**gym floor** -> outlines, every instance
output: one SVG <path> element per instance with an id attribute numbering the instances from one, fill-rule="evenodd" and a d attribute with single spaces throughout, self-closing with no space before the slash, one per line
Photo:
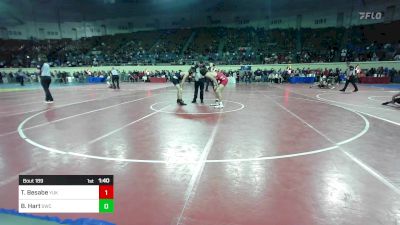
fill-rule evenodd
<path id="1" fill-rule="evenodd" d="M 258 225 L 319 224 L 323 225 L 350 224 L 400 224 L 400 165 L 399 160 L 400 108 L 396 106 L 381 106 L 382 102 L 389 100 L 399 90 L 383 86 L 370 86 L 360 85 L 359 92 L 353 94 L 351 85 L 345 94 L 335 90 L 311 88 L 307 85 L 276 85 L 261 83 L 249 84 L 231 84 L 224 90 L 225 108 L 220 110 L 207 106 L 213 102 L 213 91 L 205 93 L 205 104 L 192 104 L 193 88 L 191 83 L 185 86 L 184 99 L 188 105 L 180 108 L 176 103 L 176 92 L 172 84 L 123 83 L 120 90 L 107 89 L 104 85 L 90 85 L 55 88 L 51 89 L 55 102 L 51 104 L 44 104 L 44 92 L 39 88 L 22 91 L 0 92 L 0 209 L 18 209 L 18 174 L 114 174 L 115 214 L 48 214 L 62 218 L 94 218 L 118 224 L 169 225 Z"/>

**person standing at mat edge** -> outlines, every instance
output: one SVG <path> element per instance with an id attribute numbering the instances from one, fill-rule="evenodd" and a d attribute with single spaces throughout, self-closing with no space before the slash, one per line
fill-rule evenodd
<path id="1" fill-rule="evenodd" d="M 40 73 L 40 81 L 45 93 L 45 102 L 48 103 L 53 103 L 53 101 L 54 101 L 49 89 L 51 83 L 51 79 L 50 66 L 48 63 L 44 63 L 41 68 Z"/>
<path id="2" fill-rule="evenodd" d="M 113 67 L 111 71 L 112 79 L 112 83 L 113 89 L 120 89 L 119 84 L 119 74 L 117 70 Z M 115 81 L 118 84 L 116 85 L 115 86 Z"/>
<path id="3" fill-rule="evenodd" d="M 25 75 L 20 68 L 17 73 L 17 78 L 19 81 L 21 86 L 24 86 L 24 81 Z"/>

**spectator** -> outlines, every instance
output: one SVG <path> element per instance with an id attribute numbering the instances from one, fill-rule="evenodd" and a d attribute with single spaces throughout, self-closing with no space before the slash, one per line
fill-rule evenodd
<path id="1" fill-rule="evenodd" d="M 24 86 L 24 80 L 26 75 L 23 73 L 21 69 L 19 69 L 17 73 L 17 81 L 19 81 L 21 86 Z"/>

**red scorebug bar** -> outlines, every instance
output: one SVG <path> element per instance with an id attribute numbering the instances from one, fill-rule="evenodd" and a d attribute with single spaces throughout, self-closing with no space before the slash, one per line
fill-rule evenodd
<path id="1" fill-rule="evenodd" d="M 113 185 L 100 185 L 99 188 L 99 199 L 112 199 L 114 198 L 114 194 Z"/>

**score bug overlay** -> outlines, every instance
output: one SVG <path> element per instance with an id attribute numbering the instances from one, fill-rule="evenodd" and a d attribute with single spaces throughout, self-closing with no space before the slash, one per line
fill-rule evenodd
<path id="1" fill-rule="evenodd" d="M 113 175 L 19 175 L 19 212 L 22 213 L 114 213 L 114 198 Z"/>

